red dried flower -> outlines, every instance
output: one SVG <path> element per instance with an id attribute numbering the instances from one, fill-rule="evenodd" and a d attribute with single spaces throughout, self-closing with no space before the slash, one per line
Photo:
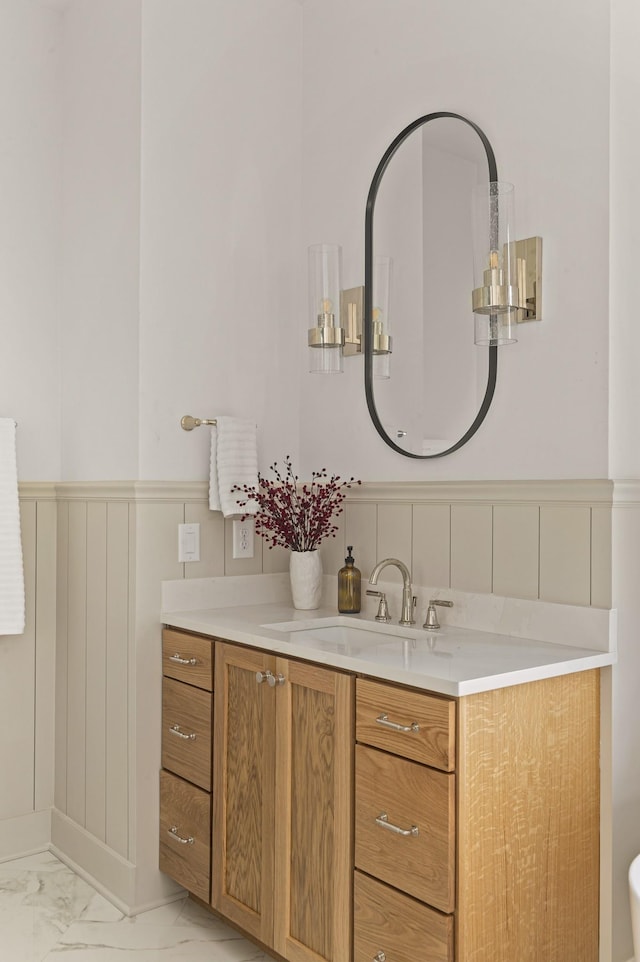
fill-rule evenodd
<path id="1" fill-rule="evenodd" d="M 276 463 L 270 466 L 276 480 L 268 480 L 258 473 L 258 486 L 235 486 L 232 490 L 242 492 L 246 498 L 238 502 L 242 508 L 251 500 L 257 502 L 258 510 L 254 516 L 256 532 L 268 542 L 270 548 L 279 546 L 296 551 L 314 551 L 325 538 L 334 536 L 339 527 L 333 523 L 333 516 L 341 513 L 347 490 L 354 484 L 362 484 L 353 478 L 343 482 L 338 475 L 328 476 L 327 470 L 313 471 L 311 483 L 299 484 L 299 478 L 294 473 L 290 456 L 285 458 L 285 471 L 281 474 Z M 242 520 L 252 516 L 244 515 Z"/>

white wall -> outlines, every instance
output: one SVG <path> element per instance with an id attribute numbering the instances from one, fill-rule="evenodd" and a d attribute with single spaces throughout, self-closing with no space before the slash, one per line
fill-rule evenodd
<path id="1" fill-rule="evenodd" d="M 183 432 L 178 424 L 184 413 L 207 419 L 222 414 L 255 418 L 258 424 L 261 462 L 264 466 L 287 453 L 298 455 L 298 377 L 295 338 L 299 333 L 297 258 L 304 256 L 300 237 L 301 11 L 298 0 L 216 0 L 151 0 L 143 5 L 142 163 L 140 374 L 140 479 L 204 479 L 208 472 L 208 431 Z"/>
<path id="2" fill-rule="evenodd" d="M 18 465 L 20 478 L 56 479 L 60 472 L 60 435 L 58 329 L 58 304 L 61 124 L 58 91 L 59 52 L 57 12 L 20 0 L 4 0 L 0 6 L 0 296 L 0 415 L 18 420 Z"/>
<path id="3" fill-rule="evenodd" d="M 612 893 L 613 903 L 613 962 L 625 962 L 632 954 L 632 945 L 628 895 L 628 867 L 640 850 L 640 726 L 638 720 L 638 679 L 640 675 L 640 605 L 638 599 L 638 586 L 640 575 L 640 496 L 638 481 L 617 483 L 612 529 L 613 606 L 618 609 L 618 662 L 612 673 L 612 699 L 613 733 L 612 771 L 613 791 L 612 807 L 613 865 Z"/>
<path id="4" fill-rule="evenodd" d="M 0 97 L 12 150 L 0 154 L 0 173 L 13 186 L 0 232 L 0 261 L 9 266 L 2 314 L 11 319 L 11 353 L 4 355 L 0 411 L 20 420 L 20 478 L 69 480 L 205 479 L 208 469 L 208 437 L 205 431 L 189 435 L 179 429 L 180 416 L 230 414 L 257 418 L 262 463 L 298 451 L 298 370 L 295 363 L 298 301 L 305 279 L 290 268 L 300 250 L 302 12 L 298 0 L 252 0 L 239 6 L 231 0 L 152 0 L 70 0 L 55 6 L 10 2 L 3 5 L 6 79 Z"/>
<path id="5" fill-rule="evenodd" d="M 640 258 L 640 233 L 638 227 L 638 212 L 640 208 L 640 119 L 638 115 L 638 103 L 640 99 L 640 65 L 637 54 L 640 31 L 640 9 L 635 0 L 612 0 L 611 49 L 610 188 L 610 224 L 611 236 L 609 269 L 610 283 L 610 460 L 611 478 L 640 478 L 640 381 L 638 377 L 638 359 L 640 355 L 640 326 L 637 322 L 638 304 L 635 284 Z"/>
<path id="6" fill-rule="evenodd" d="M 73 0 L 64 12 L 61 26 L 63 75 L 60 96 L 63 113 L 63 153 L 61 246 L 62 468 L 62 480 L 136 479 L 138 470 L 138 420 L 139 386 L 138 370 L 139 278 L 141 0 L 111 0 L 107 3 Z"/>
<path id="7" fill-rule="evenodd" d="M 614 781 L 613 820 L 614 875 L 613 882 L 613 904 L 619 915 L 613 932 L 614 960 L 627 960 L 632 953 L 631 934 L 627 904 L 627 872 L 630 862 L 640 851 L 640 727 L 637 720 L 637 695 L 640 667 L 638 579 L 640 575 L 640 512 L 637 503 L 640 468 L 640 383 L 638 377 L 638 359 L 640 355 L 640 333 L 637 322 L 636 287 L 640 249 L 638 214 L 640 210 L 640 119 L 637 112 L 640 95 L 640 67 L 637 50 L 640 27 L 640 9 L 634 0 L 612 0 L 611 41 L 610 219 L 611 238 L 609 271 L 610 281 L 610 477 L 635 480 L 617 484 L 619 507 L 614 510 L 613 539 L 613 604 L 619 608 L 619 663 L 613 671 L 613 709 L 614 731 L 613 770 Z"/>
<path id="8" fill-rule="evenodd" d="M 430 479 L 606 477 L 607 470 L 608 56 L 609 0 L 542 0 L 533 7 L 501 2 L 450 4 L 395 0 L 306 0 L 304 7 L 304 94 L 303 183 L 305 244 L 323 240 L 342 243 L 346 286 L 363 282 L 364 203 L 378 159 L 397 133 L 410 121 L 433 110 L 451 110 L 467 116 L 482 127 L 494 146 L 500 178 L 516 183 L 518 234 L 544 236 L 544 322 L 521 328 L 519 345 L 501 352 L 495 401 L 478 435 L 460 451 L 440 461 L 414 463 L 385 447 L 368 421 L 363 395 L 361 359 L 346 362 L 343 378 L 304 378 L 302 386 L 302 459 L 305 469 L 322 464 L 365 479 Z"/>
<path id="9" fill-rule="evenodd" d="M 5 316 L 21 316 L 11 331 L 15 345 L 0 387 L 19 423 L 21 479 L 203 479 L 208 469 L 206 432 L 187 435 L 178 428 L 182 413 L 255 415 L 260 427 L 262 464 L 299 450 L 302 471 L 322 465 L 369 479 L 602 477 L 607 475 L 607 369 L 608 1 L 543 3 L 532 13 L 518 5 L 470 5 L 462 32 L 457 7 L 404 0 L 253 0 L 249 3 L 157 0 L 72 0 L 61 12 L 12 0 L 4 4 L 7 92 L 19 81 L 26 94 L 18 111 L 10 93 L 4 93 L 4 110 L 17 139 L 0 159 L 11 187 L 1 263 L 14 264 L 0 297 L 6 299 Z M 338 240 L 344 247 L 345 285 L 362 282 L 364 202 L 375 164 L 394 135 L 415 116 L 439 108 L 458 110 L 483 126 L 495 147 L 501 176 L 517 183 L 519 233 L 544 235 L 544 322 L 521 329 L 519 345 L 501 353 L 495 403 L 475 440 L 442 462 L 414 463 L 385 448 L 366 416 L 361 359 L 350 360 L 343 378 L 312 378 L 305 374 L 305 246 L 316 239 Z M 57 379 L 57 260 L 62 250 L 62 377 Z M 64 21 L 64 77 L 56 83 L 55 18 Z M 60 110 L 64 112 L 64 177 L 59 170 Z"/>

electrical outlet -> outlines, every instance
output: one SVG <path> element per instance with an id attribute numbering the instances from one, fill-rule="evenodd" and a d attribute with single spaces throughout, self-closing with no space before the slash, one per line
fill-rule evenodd
<path id="1" fill-rule="evenodd" d="M 178 563 L 200 561 L 200 523 L 178 524 Z"/>
<path id="2" fill-rule="evenodd" d="M 254 522 L 251 518 L 243 521 L 236 519 L 233 523 L 233 559 L 254 558 Z"/>

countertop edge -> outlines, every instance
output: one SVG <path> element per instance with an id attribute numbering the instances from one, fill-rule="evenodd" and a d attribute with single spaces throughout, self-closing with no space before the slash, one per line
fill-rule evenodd
<path id="1" fill-rule="evenodd" d="M 409 686 L 418 689 L 456 698 L 587 670 L 606 667 L 616 663 L 615 652 L 590 650 L 564 660 L 462 680 L 446 679 L 388 665 L 297 644 L 286 639 L 281 631 L 275 631 L 232 613 L 229 609 L 211 609 L 200 611 L 165 611 L 160 614 L 163 625 L 254 648 L 359 675 Z M 274 615 L 274 623 L 287 619 Z M 301 614 L 317 618 L 318 612 Z M 527 643 L 518 637 L 513 643 Z"/>

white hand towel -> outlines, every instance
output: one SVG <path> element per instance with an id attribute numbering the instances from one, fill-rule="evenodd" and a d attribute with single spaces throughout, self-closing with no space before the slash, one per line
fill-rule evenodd
<path id="1" fill-rule="evenodd" d="M 249 420 L 229 417 L 216 417 L 216 424 L 211 430 L 210 483 L 209 505 L 211 510 L 221 510 L 225 517 L 240 514 L 254 514 L 258 508 L 253 500 L 244 507 L 240 507 L 237 501 L 246 499 L 242 492 L 232 492 L 231 488 L 235 485 L 258 486 L 257 431 L 255 423 Z"/>
<path id="2" fill-rule="evenodd" d="M 15 635 L 24 633 L 25 614 L 24 578 L 19 509 L 17 473 L 16 444 L 16 424 L 11 418 L 0 418 L 0 635 Z"/>

